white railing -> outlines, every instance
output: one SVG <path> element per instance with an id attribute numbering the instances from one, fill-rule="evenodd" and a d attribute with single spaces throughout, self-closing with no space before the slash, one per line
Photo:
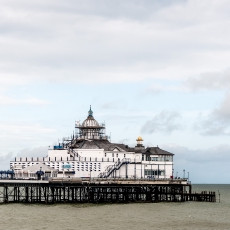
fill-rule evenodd
<path id="1" fill-rule="evenodd" d="M 106 178 L 110 176 L 113 171 L 120 169 L 120 168 L 123 164 L 127 164 L 131 163 L 131 160 L 129 158 L 125 158 L 120 161 L 118 161 L 113 165 L 111 165 L 107 166 L 107 167 L 104 172 L 101 173 L 97 176 L 100 178 Z"/>

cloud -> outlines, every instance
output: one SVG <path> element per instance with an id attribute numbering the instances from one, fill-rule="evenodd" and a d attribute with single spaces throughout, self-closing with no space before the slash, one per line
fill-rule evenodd
<path id="1" fill-rule="evenodd" d="M 189 78 L 185 83 L 185 85 L 189 88 L 193 90 L 222 90 L 224 89 L 229 90 L 230 86 L 230 69 L 227 69 L 221 72 L 208 72 L 200 74 L 198 77 L 193 78 Z"/>
<path id="2" fill-rule="evenodd" d="M 3 122 L 1 122 L 0 125 L 1 132 L 0 137 L 3 138 L 7 137 L 11 138 L 16 137 L 19 139 L 21 138 L 29 140 L 33 138 L 31 134 L 33 133 L 33 137 L 35 135 L 49 133 L 55 133 L 56 130 L 49 128 L 42 127 L 40 124 L 31 124 L 31 125 L 11 123 L 12 124 L 7 124 Z M 23 132 L 24 136 L 21 135 Z"/>
<path id="3" fill-rule="evenodd" d="M 39 146 L 41 147 L 31 148 L 27 148 L 19 150 L 18 149 L 18 154 L 14 154 L 11 152 L 5 155 L 0 153 L 0 169 L 2 170 L 6 170 L 10 169 L 10 161 L 14 160 L 14 158 L 15 156 L 20 157 L 27 157 L 25 156 L 32 157 L 43 157 L 47 156 L 48 148 L 48 146 Z"/>
<path id="4" fill-rule="evenodd" d="M 157 1 L 153 1 L 144 0 L 140 2 L 131 0 L 124 1 L 120 0 L 113 1 L 102 0 L 98 0 L 97 2 L 90 0 L 80 0 L 74 1 L 72 0 L 68 0 L 64 2 L 60 0 L 41 0 L 32 2 L 27 0 L 23 0 L 19 3 L 12 0 L 3 0 L 2 3 L 4 7 L 1 8 L 5 10 L 3 10 L 2 15 L 15 19 L 19 17 L 22 19 L 25 19 L 32 14 L 40 12 L 47 13 L 61 13 L 63 17 L 68 14 L 69 15 L 74 15 L 78 14 L 86 16 L 96 16 L 103 17 L 109 19 L 125 18 L 129 19 L 138 20 L 145 20 L 152 16 L 152 14 L 158 12 L 163 8 L 172 6 L 180 3 L 184 3 L 184 0 L 175 0 Z M 18 9 L 15 14 L 13 13 L 15 9 Z M 28 14 L 21 13 L 25 11 Z"/>
<path id="5" fill-rule="evenodd" d="M 10 153 L 3 155 L 0 153 L 0 170 L 9 170 L 10 168 L 10 160 L 12 159 L 13 155 L 14 154 Z"/>
<path id="6" fill-rule="evenodd" d="M 201 134 L 206 135 L 216 136 L 221 135 L 230 135 L 230 94 L 228 93 L 227 93 L 223 101 L 218 108 L 215 109 L 208 114 L 204 115 L 200 115 L 199 120 L 195 125 L 195 129 L 199 129 L 201 133 Z"/>
<path id="7" fill-rule="evenodd" d="M 151 85 L 144 89 L 143 94 L 158 94 L 164 92 L 168 93 L 171 92 L 184 92 L 182 93 L 188 92 L 188 88 L 183 84 L 183 81 L 179 81 L 175 80 L 171 81 L 169 80 L 166 80 L 162 81 L 154 81 L 154 84 Z"/>
<path id="8" fill-rule="evenodd" d="M 222 162 L 223 160 L 230 161 L 230 153 L 229 155 L 230 149 L 230 145 L 226 144 L 224 145 L 220 145 L 209 148 L 203 149 L 197 148 L 191 149 L 193 148 L 188 148 L 184 146 L 177 145 L 173 144 L 175 145 L 166 145 L 162 148 L 166 148 L 173 153 L 175 153 L 176 157 L 176 158 L 192 163 L 203 164 L 206 162 Z"/>
<path id="9" fill-rule="evenodd" d="M 41 147 L 31 148 L 27 148 L 20 150 L 18 154 L 16 155 L 19 157 L 27 157 L 25 156 L 32 157 L 46 157 L 48 152 L 48 146 L 39 146 Z"/>
<path id="10" fill-rule="evenodd" d="M 156 132 L 162 132 L 171 133 L 176 130 L 181 129 L 181 116 L 180 114 L 176 112 L 162 111 L 162 112 L 154 116 L 153 119 L 152 119 L 148 121 L 142 126 L 141 131 L 143 133 L 150 134 Z"/>
<path id="11" fill-rule="evenodd" d="M 190 149 L 183 146 L 173 145 L 169 145 L 165 146 L 162 146 L 162 148 L 175 154 L 174 159 L 174 176 L 177 172 L 179 177 L 183 177 L 183 170 L 186 170 L 185 176 L 187 177 L 189 171 L 190 179 L 193 183 L 228 183 L 230 177 L 228 171 L 229 171 L 230 151 L 230 145 L 219 145 L 212 148 L 202 149 L 196 148 L 198 149 Z"/>
<path id="12" fill-rule="evenodd" d="M 1 134 L 0 132 L 1 146 L 1 151 L 3 155 L 8 152 L 12 152 L 15 156 L 15 154 L 22 149 L 39 145 L 43 146 L 44 145 L 50 145 L 50 143 L 53 143 L 55 137 L 56 140 L 57 134 L 57 130 L 38 124 L 30 124 L 27 122 L 23 122 L 23 125 L 19 122 L 6 122 L 2 121 L 0 122 L 0 126 Z"/>
<path id="13" fill-rule="evenodd" d="M 31 97 L 23 99 L 20 99 L 6 96 L 2 95 L 0 95 L 0 105 L 20 105 L 24 104 L 31 105 L 45 105 L 50 104 L 47 101 L 41 100 L 37 98 Z"/>
<path id="14" fill-rule="evenodd" d="M 198 91 L 202 90 L 211 91 L 215 90 L 220 92 L 224 95 L 224 99 L 218 106 L 207 113 L 201 113 L 198 118 L 195 124 L 194 128 L 200 131 L 201 134 L 206 135 L 214 136 L 223 135 L 230 135 L 230 77 L 230 69 L 228 68 L 223 71 L 215 72 L 209 72 L 203 73 L 196 77 L 188 79 L 185 83 L 184 86 L 191 90 Z"/>
<path id="15" fill-rule="evenodd" d="M 106 102 L 102 102 L 102 104 L 100 106 L 101 109 L 107 111 L 116 110 L 121 108 L 122 107 L 121 103 L 120 103 L 117 101 L 110 101 Z"/>
<path id="16" fill-rule="evenodd" d="M 83 1 L 55 1 L 51 0 L 31 1 L 25 0 L 18 2 L 10 0 L 5 0 L 1 2 L 0 23 L 0 84 L 10 85 L 17 84 L 33 84 L 37 82 L 61 83 L 65 82 L 98 84 L 105 83 L 139 81 L 151 79 L 183 79 L 187 76 L 191 76 L 207 70 L 211 71 L 226 68 L 230 55 L 228 51 L 230 31 L 228 29 L 229 14 L 227 14 L 230 5 L 225 1 L 212 1 L 204 0 L 201 5 L 199 1 L 111 1 L 101 0 L 96 2 L 91 0 Z"/>

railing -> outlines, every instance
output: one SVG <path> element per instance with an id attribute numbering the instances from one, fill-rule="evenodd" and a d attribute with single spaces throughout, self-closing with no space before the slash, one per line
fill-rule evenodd
<path id="1" fill-rule="evenodd" d="M 73 149 L 68 148 L 68 152 L 71 156 L 71 152 L 73 154 L 72 157 L 75 157 L 73 158 L 78 157 L 80 158 L 81 156 L 77 153 L 79 152 L 77 152 Z"/>
<path id="2" fill-rule="evenodd" d="M 97 176 L 100 178 L 106 178 L 110 176 L 114 171 L 120 169 L 121 166 L 125 164 L 129 164 L 131 161 L 131 160 L 127 158 L 123 158 L 125 159 L 122 159 L 122 161 L 117 161 L 114 165 L 110 165 L 106 168 L 104 172 L 101 173 Z"/>

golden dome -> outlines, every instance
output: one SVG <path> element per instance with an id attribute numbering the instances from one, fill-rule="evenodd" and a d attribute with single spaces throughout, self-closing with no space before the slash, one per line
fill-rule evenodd
<path id="1" fill-rule="evenodd" d="M 139 136 L 136 141 L 143 141 L 142 137 L 140 136 Z"/>

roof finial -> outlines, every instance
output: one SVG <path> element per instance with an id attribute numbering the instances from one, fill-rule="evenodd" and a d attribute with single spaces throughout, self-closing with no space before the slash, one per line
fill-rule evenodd
<path id="1" fill-rule="evenodd" d="M 92 117 L 93 116 L 93 112 L 91 108 L 91 104 L 90 106 L 90 110 L 88 112 L 88 116 Z"/>

